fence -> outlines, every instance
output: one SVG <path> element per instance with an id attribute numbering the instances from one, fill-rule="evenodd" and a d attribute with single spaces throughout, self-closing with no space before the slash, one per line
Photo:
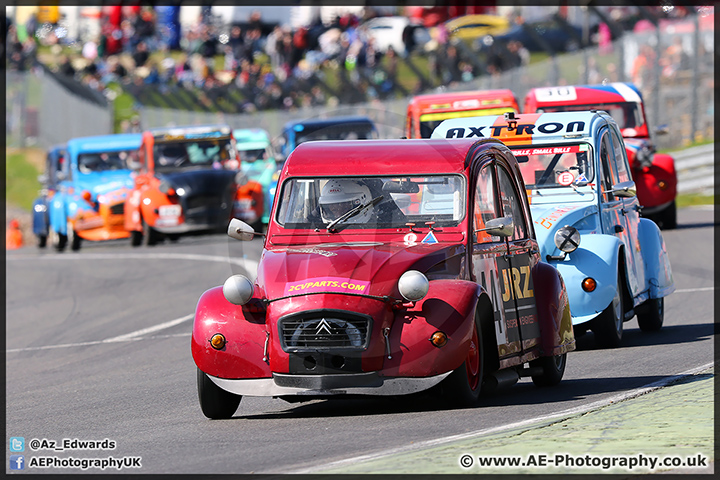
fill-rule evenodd
<path id="1" fill-rule="evenodd" d="M 531 87 L 624 81 L 636 81 L 643 93 L 647 116 L 652 127 L 667 123 L 671 133 L 654 139 L 659 149 L 680 148 L 695 140 L 714 138 L 714 29 L 701 30 L 696 14 L 684 27 L 672 31 L 660 28 L 644 33 L 626 33 L 615 42 L 599 47 L 591 47 L 497 74 L 479 76 L 468 81 L 451 83 L 440 88 L 450 91 L 456 90 L 511 88 L 521 102 Z M 8 146 L 36 145 L 44 148 L 76 136 L 112 133 L 113 128 L 112 106 L 98 97 L 98 93 L 79 85 L 72 94 L 72 86 L 45 70 L 34 69 L 35 73 L 7 72 L 6 135 Z M 367 115 L 375 121 L 382 137 L 398 137 L 402 135 L 408 90 L 403 97 L 385 98 L 359 95 L 368 100 L 348 106 L 330 103 L 322 106 L 296 108 L 289 110 L 267 110 L 250 113 L 226 113 L 209 108 L 199 111 L 145 106 L 137 96 L 142 128 L 176 125 L 225 122 L 235 128 L 260 127 L 275 135 L 279 134 L 284 123 L 290 120 L 348 114 Z M 437 79 L 416 70 L 418 87 L 437 84 Z M 458 45 L 460 54 L 469 62 L 479 62 L 469 47 Z M 679 61 L 669 58 L 668 51 L 677 43 L 685 56 Z M 216 100 L 233 101 L 234 93 L 229 85 Z M 168 104 L 182 104 L 180 95 L 174 103 L 171 94 L 164 93 Z M 644 71 L 637 68 L 639 58 L 648 59 Z"/>
<path id="2" fill-rule="evenodd" d="M 105 99 L 100 93 L 78 83 L 58 76 L 38 64 L 30 72 L 6 71 L 6 147 L 21 148 L 31 146 L 47 148 L 54 144 L 63 143 L 72 138 L 82 136 L 107 134 L 113 132 L 114 124 L 112 104 Z"/>

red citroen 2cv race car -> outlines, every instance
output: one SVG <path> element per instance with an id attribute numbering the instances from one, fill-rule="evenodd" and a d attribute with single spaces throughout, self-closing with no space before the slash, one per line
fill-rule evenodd
<path id="1" fill-rule="evenodd" d="M 632 83 L 615 82 L 604 85 L 593 85 L 532 88 L 526 95 L 524 106 L 524 113 L 547 112 L 578 111 L 597 109 L 607 111 L 620 127 L 637 190 L 637 196 L 643 208 L 642 215 L 652 220 L 664 229 L 674 229 L 677 225 L 676 200 L 677 192 L 677 175 L 673 157 L 667 154 L 656 153 L 647 122 L 642 96 L 638 88 Z M 666 133 L 663 129 L 657 126 L 656 133 Z"/>
<path id="2" fill-rule="evenodd" d="M 198 301 L 192 333 L 192 355 L 197 366 L 199 399 L 203 413 L 210 418 L 232 417 L 243 395 L 277 397 L 292 401 L 335 395 L 407 395 L 433 388 L 454 404 L 474 405 L 482 391 L 513 384 L 527 375 L 538 385 L 556 385 L 564 374 L 567 352 L 575 349 L 567 291 L 558 271 L 541 260 L 522 178 L 516 160 L 500 140 L 414 140 L 311 141 L 297 147 L 284 164 L 255 282 L 242 275 L 233 275 L 222 285 L 206 291 Z M 232 238 L 249 241 L 257 234 L 245 223 L 234 218 L 227 231 Z"/>

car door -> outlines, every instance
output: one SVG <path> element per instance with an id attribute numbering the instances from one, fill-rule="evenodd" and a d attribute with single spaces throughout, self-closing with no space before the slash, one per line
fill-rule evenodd
<path id="1" fill-rule="evenodd" d="M 475 175 L 471 220 L 473 232 L 472 239 L 472 280 L 481 284 L 490 295 L 494 309 L 495 330 L 499 357 L 501 361 L 505 358 L 521 354 L 523 349 L 536 344 L 539 336 L 539 330 L 535 321 L 536 316 L 531 273 L 530 253 L 532 247 L 527 237 L 528 227 L 523 219 L 517 223 L 513 235 L 507 239 L 491 235 L 483 230 L 488 220 L 501 216 L 517 216 L 518 192 L 510 185 L 509 173 L 493 161 L 477 167 Z"/>
<path id="2" fill-rule="evenodd" d="M 640 207 L 638 197 L 634 195 L 630 197 L 621 197 L 623 207 L 621 213 L 624 229 L 623 240 L 626 246 L 626 260 L 628 264 L 628 280 L 633 296 L 642 290 L 645 283 L 644 267 L 639 239 Z M 612 144 L 614 161 L 613 166 L 616 172 L 618 182 L 627 182 L 632 181 L 627 153 L 619 132 L 614 126 L 610 125 L 609 134 Z"/>
<path id="3" fill-rule="evenodd" d="M 503 272 L 503 299 L 511 296 L 515 303 L 516 317 L 519 327 L 523 352 L 539 344 L 540 338 L 540 332 L 537 320 L 537 313 L 533 280 L 531 272 L 537 261 L 537 244 L 532 238 L 523 208 L 523 199 L 512 180 L 510 172 L 501 164 L 497 164 L 496 169 L 498 181 L 498 190 L 502 216 L 510 216 L 513 220 L 514 227 L 512 236 L 506 237 L 508 248 L 508 269 Z"/>
<path id="4" fill-rule="evenodd" d="M 604 234 L 616 236 L 625 246 L 625 256 L 627 264 L 626 271 L 631 277 L 635 277 L 631 282 L 636 282 L 634 254 L 635 247 L 630 240 L 627 213 L 623 199 L 612 192 L 612 187 L 621 182 L 617 170 L 611 136 L 609 128 L 605 127 L 601 131 L 600 143 L 598 149 L 600 168 L 600 185 L 601 189 L 600 202 L 602 229 Z"/>

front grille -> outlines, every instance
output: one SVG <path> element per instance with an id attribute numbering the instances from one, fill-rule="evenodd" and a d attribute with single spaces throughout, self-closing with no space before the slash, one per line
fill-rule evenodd
<path id="1" fill-rule="evenodd" d="M 221 196 L 201 195 L 197 195 L 186 199 L 187 210 L 201 209 L 206 208 L 219 208 L 223 202 Z"/>
<path id="2" fill-rule="evenodd" d="M 109 207 L 110 214 L 116 215 L 120 215 L 124 214 L 124 203 L 119 203 Z"/>
<path id="3" fill-rule="evenodd" d="M 333 349 L 349 351 L 366 349 L 370 336 L 372 320 L 370 316 L 350 313 L 342 311 L 320 310 L 303 312 L 289 315 L 280 319 L 278 325 L 283 350 L 287 352 L 315 351 Z"/>

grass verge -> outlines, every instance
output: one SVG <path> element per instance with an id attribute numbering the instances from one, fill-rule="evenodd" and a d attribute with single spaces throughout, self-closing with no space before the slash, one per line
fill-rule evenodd
<path id="1" fill-rule="evenodd" d="M 676 199 L 676 204 L 678 208 L 699 205 L 714 205 L 714 195 L 707 195 L 695 193 L 688 193 L 686 194 L 679 194 Z"/>
<path id="2" fill-rule="evenodd" d="M 37 155 L 36 149 L 25 149 L 23 150 L 10 150 L 6 151 L 7 156 L 6 171 L 6 184 L 7 188 L 6 197 L 6 201 L 10 204 L 16 205 L 24 210 L 31 211 L 33 202 L 38 195 L 38 191 L 41 187 L 37 179 L 38 175 L 41 173 L 35 163 L 30 161 L 28 157 Z"/>

